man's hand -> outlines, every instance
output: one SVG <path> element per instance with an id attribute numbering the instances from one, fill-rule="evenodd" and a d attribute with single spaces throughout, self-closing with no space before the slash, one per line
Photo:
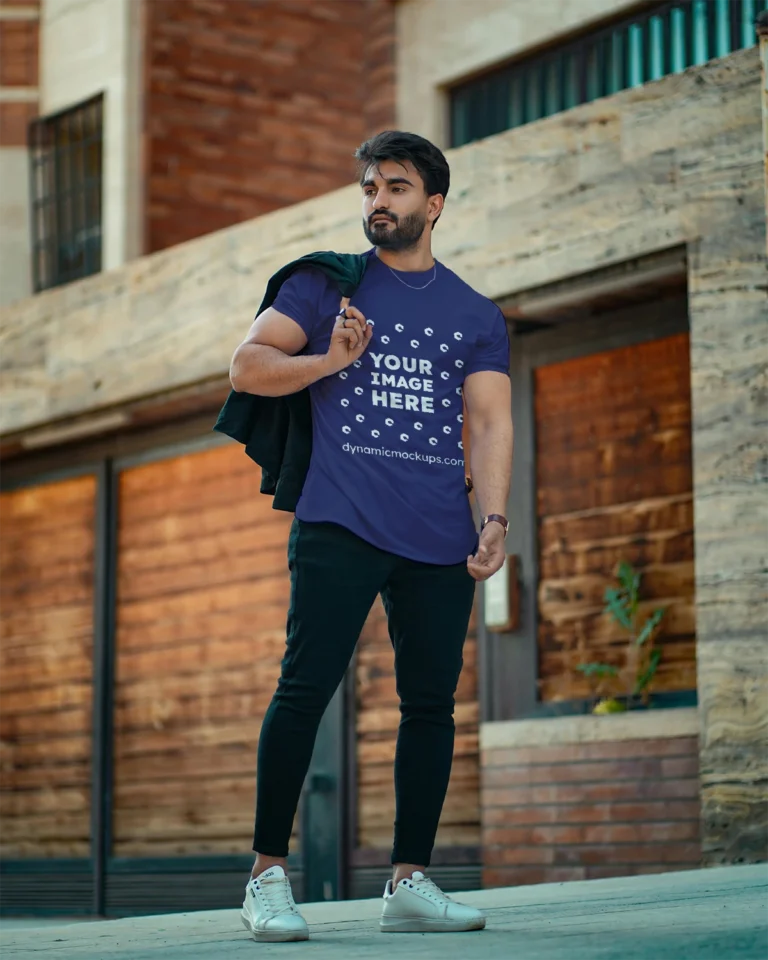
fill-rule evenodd
<path id="1" fill-rule="evenodd" d="M 344 369 L 360 358 L 367 348 L 372 338 L 373 332 L 373 326 L 367 323 L 365 317 L 357 308 L 349 306 L 349 298 L 344 298 L 341 303 L 340 314 L 333 328 L 329 349 L 327 355 L 327 375 L 332 375 Z"/>
<path id="2" fill-rule="evenodd" d="M 501 569 L 506 556 L 505 545 L 505 532 L 503 526 L 495 521 L 490 521 L 480 534 L 478 552 L 468 557 L 467 566 L 470 575 L 477 581 L 484 581 Z"/>

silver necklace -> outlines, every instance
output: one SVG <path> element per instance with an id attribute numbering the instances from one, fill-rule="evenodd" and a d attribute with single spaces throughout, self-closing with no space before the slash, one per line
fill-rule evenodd
<path id="1" fill-rule="evenodd" d="M 397 280 L 410 289 L 415 290 L 423 290 L 436 280 L 436 272 L 437 264 L 436 260 L 433 269 L 433 275 L 431 279 L 427 281 L 427 283 L 419 287 L 415 287 L 407 283 L 392 270 L 392 268 L 387 265 L 387 267 L 390 272 Z"/>

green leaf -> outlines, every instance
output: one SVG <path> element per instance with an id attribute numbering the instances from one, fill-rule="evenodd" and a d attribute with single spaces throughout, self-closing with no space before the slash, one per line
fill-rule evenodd
<path id="1" fill-rule="evenodd" d="M 659 608 L 651 614 L 642 629 L 636 640 L 636 645 L 641 646 L 651 637 L 667 611 L 663 608 Z"/>
<path id="2" fill-rule="evenodd" d="M 618 676 L 618 668 L 609 664 L 592 662 L 578 665 L 576 669 L 588 677 L 597 677 Z"/>
<path id="3" fill-rule="evenodd" d="M 626 598 L 626 605 L 630 621 L 634 616 L 638 603 L 639 591 L 641 576 L 627 561 L 621 561 L 618 570 L 618 579 Z"/>
<path id="4" fill-rule="evenodd" d="M 662 654 L 662 650 L 657 648 L 652 653 L 650 657 L 649 663 L 646 669 L 637 680 L 635 685 L 634 694 L 638 695 L 650 684 L 657 670 Z"/>
<path id="5" fill-rule="evenodd" d="M 631 595 L 636 590 L 639 585 L 640 579 L 640 574 L 626 561 L 622 561 L 619 566 L 618 577 L 619 581 L 626 592 Z"/>
<path id="6" fill-rule="evenodd" d="M 605 591 L 605 597 L 607 612 L 622 626 L 626 629 L 631 629 L 632 625 L 631 617 L 627 607 L 627 601 L 623 591 L 610 588 Z"/>

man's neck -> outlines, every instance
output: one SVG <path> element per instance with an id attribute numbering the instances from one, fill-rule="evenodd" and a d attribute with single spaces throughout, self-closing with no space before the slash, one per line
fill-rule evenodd
<path id="1" fill-rule="evenodd" d="M 392 251 L 376 247 L 376 254 L 383 263 L 395 270 L 406 272 L 424 272 L 432 269 L 435 263 L 430 244 L 426 243 L 405 251 Z"/>

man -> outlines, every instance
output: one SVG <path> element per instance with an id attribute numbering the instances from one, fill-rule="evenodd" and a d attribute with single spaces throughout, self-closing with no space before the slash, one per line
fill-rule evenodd
<path id="1" fill-rule="evenodd" d="M 479 911 L 451 901 L 426 876 L 452 765 L 454 695 L 462 665 L 462 651 L 474 598 L 474 584 L 499 570 L 505 558 L 506 509 L 511 473 L 512 433 L 508 335 L 501 311 L 432 257 L 431 238 L 449 189 L 449 167 L 441 151 L 419 136 L 390 130 L 359 147 L 364 232 L 373 246 L 352 306 L 317 268 L 299 269 L 284 282 L 272 306 L 259 315 L 232 359 L 231 380 L 234 391 L 276 398 L 310 388 L 313 426 L 312 458 L 296 511 L 288 548 L 292 587 L 285 654 L 277 690 L 264 720 L 259 745 L 254 869 L 246 890 L 242 918 L 255 940 L 307 940 L 308 928 L 295 905 L 285 871 L 291 828 L 322 715 L 345 672 L 375 596 L 381 594 L 389 621 L 401 714 L 395 763 L 396 811 L 392 875 L 384 894 L 381 930 L 395 932 L 483 929 L 486 920 Z M 464 402 L 469 416 L 472 478 L 483 521 L 479 541 L 466 489 L 462 436 Z"/>

